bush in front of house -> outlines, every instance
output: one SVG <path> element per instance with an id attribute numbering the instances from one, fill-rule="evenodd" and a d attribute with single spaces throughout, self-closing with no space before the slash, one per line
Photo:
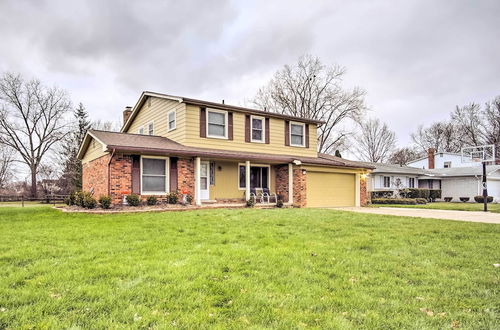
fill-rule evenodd
<path id="1" fill-rule="evenodd" d="M 372 199 L 385 198 L 392 198 L 393 196 L 393 191 L 375 191 L 371 192 L 371 197 Z"/>
<path id="2" fill-rule="evenodd" d="M 157 203 L 157 197 L 155 196 L 148 196 L 146 200 L 147 204 L 148 205 L 153 206 L 151 205 L 156 205 Z"/>
<path id="3" fill-rule="evenodd" d="M 459 197 L 460 201 L 463 202 L 467 202 L 471 199 L 468 197 Z"/>
<path id="4" fill-rule="evenodd" d="M 283 202 L 281 199 L 278 199 L 276 203 L 276 207 L 281 208 L 283 208 L 284 203 Z"/>
<path id="5" fill-rule="evenodd" d="M 99 203 L 103 209 L 109 209 L 111 205 L 111 197 L 109 196 L 101 196 L 99 199 Z"/>
<path id="6" fill-rule="evenodd" d="M 444 201 L 447 202 L 451 202 L 453 198 L 451 197 L 444 197 Z"/>
<path id="7" fill-rule="evenodd" d="M 193 200 L 193 196 L 189 194 L 187 194 L 186 197 L 186 204 L 190 205 L 191 203 L 192 205 Z"/>
<path id="8" fill-rule="evenodd" d="M 416 198 L 415 201 L 416 199 L 416 204 L 421 204 L 419 205 L 427 204 L 427 200 L 423 198 Z"/>
<path id="9" fill-rule="evenodd" d="M 406 198 L 423 198 L 428 200 L 430 197 L 431 193 L 429 189 L 421 188 L 406 188 L 402 190 L 403 193 Z M 439 191 L 439 197 L 440 196 L 440 190 L 435 190 Z M 438 194 L 437 192 L 433 194 Z"/>
<path id="10" fill-rule="evenodd" d="M 441 197 L 441 190 L 439 189 L 430 189 L 429 192 L 429 198 L 433 203 L 436 199 L 440 199 Z"/>
<path id="11" fill-rule="evenodd" d="M 175 192 L 170 192 L 167 196 L 167 203 L 170 204 L 177 204 L 179 200 L 179 197 L 177 193 Z"/>
<path id="12" fill-rule="evenodd" d="M 255 203 L 255 201 L 253 197 L 250 198 L 250 199 L 246 201 L 246 207 L 250 208 L 254 207 Z"/>
<path id="13" fill-rule="evenodd" d="M 140 205 L 140 199 L 139 195 L 135 194 L 131 194 L 126 196 L 126 200 L 128 204 L 128 205 L 133 206 L 135 207 Z"/>
<path id="14" fill-rule="evenodd" d="M 484 203 L 484 197 L 480 195 L 474 197 L 475 202 L 480 203 Z M 489 203 L 493 202 L 493 196 L 487 196 L 487 203 Z"/>
<path id="15" fill-rule="evenodd" d="M 391 204 L 410 205 L 416 205 L 417 203 L 417 199 L 413 198 L 375 198 L 377 199 L 372 199 L 372 204 Z"/>
<path id="16" fill-rule="evenodd" d="M 89 209 L 93 209 L 97 206 L 97 202 L 95 198 L 94 198 L 89 194 L 85 194 L 83 198 L 82 205 L 82 207 Z"/>
<path id="17" fill-rule="evenodd" d="M 72 192 L 69 196 L 65 198 L 64 202 L 69 206 L 75 205 L 76 203 L 76 192 Z"/>

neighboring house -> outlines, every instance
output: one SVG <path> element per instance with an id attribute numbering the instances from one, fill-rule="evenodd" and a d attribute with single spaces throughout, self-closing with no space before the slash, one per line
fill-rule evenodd
<path id="1" fill-rule="evenodd" d="M 284 202 L 301 207 L 326 207 L 362 205 L 366 203 L 366 187 L 364 177 L 372 167 L 363 163 L 346 160 L 317 152 L 317 128 L 323 122 L 211 102 L 144 91 L 135 106 L 124 110 L 124 125 L 120 133 L 92 130 L 87 133 L 78 154 L 83 164 L 83 190 L 92 191 L 95 196 L 110 195 L 114 204 L 121 203 L 125 195 L 135 193 L 144 196 L 155 195 L 164 196 L 171 192 L 179 192 L 193 196 L 195 203 L 200 206 L 203 202 L 231 202 L 248 200 L 252 194 L 267 191 L 280 195 Z"/>
<path id="2" fill-rule="evenodd" d="M 481 162 L 463 162 L 461 154 L 457 153 L 445 152 L 435 152 L 434 148 L 429 148 L 426 156 L 409 162 L 406 166 L 413 167 L 423 169 L 438 169 L 447 168 L 464 167 L 468 167 L 481 166 Z"/>
<path id="3" fill-rule="evenodd" d="M 423 169 L 397 165 L 373 163 L 366 163 L 376 167 L 367 178 L 367 188 L 369 192 L 378 191 L 392 192 L 394 194 L 398 189 L 409 188 L 417 188 L 440 189 L 442 198 L 447 197 L 452 197 L 454 201 L 460 201 L 459 197 L 469 197 L 470 201 L 474 201 L 474 196 L 482 195 L 482 166 L 429 169 Z M 495 202 L 500 202 L 500 165 L 487 165 L 488 195 L 493 196 Z"/>

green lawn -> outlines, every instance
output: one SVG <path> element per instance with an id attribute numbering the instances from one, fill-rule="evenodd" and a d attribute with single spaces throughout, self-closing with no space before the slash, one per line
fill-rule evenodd
<path id="1" fill-rule="evenodd" d="M 377 207 L 392 207 L 415 208 L 436 209 L 449 210 L 472 211 L 483 211 L 483 204 L 477 203 L 466 203 L 452 202 L 448 203 L 444 202 L 436 202 L 423 205 L 408 205 L 386 204 L 373 204 L 370 206 Z M 488 203 L 488 211 L 495 213 L 500 213 L 500 203 Z"/>
<path id="2" fill-rule="evenodd" d="M 500 269 L 492 266 L 500 262 L 500 225 L 384 216 L 316 209 L 226 210 L 104 215 L 66 214 L 47 207 L 0 208 L 0 328 L 163 328 L 176 326 L 182 328 L 324 328 L 445 329 L 453 326 L 474 329 L 500 328 Z"/>

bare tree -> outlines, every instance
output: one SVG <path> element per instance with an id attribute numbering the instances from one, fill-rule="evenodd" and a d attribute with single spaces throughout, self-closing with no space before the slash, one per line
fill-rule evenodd
<path id="1" fill-rule="evenodd" d="M 459 152 L 462 146 L 461 132 L 453 122 L 437 122 L 428 127 L 420 126 L 416 132 L 411 134 L 411 139 L 422 152 L 427 152 L 428 148 L 433 148 L 438 151 L 447 152 Z"/>
<path id="2" fill-rule="evenodd" d="M 40 81 L 36 79 L 25 81 L 19 74 L 6 73 L 0 79 L 0 99 L 1 103 L 0 116 L 0 142 L 16 150 L 22 160 L 29 168 L 31 176 L 31 195 L 36 198 L 37 192 L 37 172 L 44 157 L 55 145 L 65 137 L 68 132 L 64 118 L 71 105 L 66 92 L 56 87 L 49 88 L 42 85 Z"/>
<path id="3" fill-rule="evenodd" d="M 255 105 L 268 111 L 311 119 L 320 120 L 326 122 L 318 129 L 318 151 L 325 153 L 333 153 L 336 149 L 343 150 L 346 139 L 353 131 L 346 125 L 349 120 L 358 120 L 366 109 L 364 102 L 365 91 L 359 88 L 347 90 L 342 87 L 342 78 L 346 72 L 345 68 L 336 65 L 332 66 L 324 66 L 319 59 L 310 55 L 306 55 L 299 58 L 298 62 L 295 66 L 285 65 L 283 69 L 277 71 L 269 83 L 258 91 L 253 101 Z"/>
<path id="4" fill-rule="evenodd" d="M 111 131 L 118 132 L 120 131 L 122 126 L 121 122 L 117 121 L 103 121 L 99 119 L 100 120 L 93 121 L 91 124 L 91 128 L 94 129 L 98 130 Z"/>
<path id="5" fill-rule="evenodd" d="M 13 176 L 12 169 L 12 164 L 14 160 L 14 150 L 8 147 L 3 144 L 0 144 L 0 189 L 5 189 L 6 185 L 10 180 Z"/>
<path id="6" fill-rule="evenodd" d="M 366 121 L 360 123 L 361 131 L 354 142 L 357 151 L 361 159 L 372 162 L 385 162 L 395 147 L 396 141 L 395 133 L 391 131 L 386 123 L 381 123 L 379 119 L 369 119 Z"/>
<path id="7" fill-rule="evenodd" d="M 420 155 L 415 149 L 408 147 L 404 147 L 402 148 L 396 149 L 390 156 L 388 160 L 390 164 L 406 165 L 411 161 L 417 159 Z"/>

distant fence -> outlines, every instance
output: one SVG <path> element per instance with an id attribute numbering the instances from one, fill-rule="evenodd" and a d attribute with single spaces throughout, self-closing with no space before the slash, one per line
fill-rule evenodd
<path id="1" fill-rule="evenodd" d="M 64 202 L 65 198 L 66 198 L 70 195 L 55 194 L 53 195 L 47 195 L 42 197 L 38 197 L 36 198 L 28 196 L 20 195 L 0 195 L 0 203 L 5 202 L 18 202 L 22 204 L 22 206 L 24 206 L 24 202 L 38 202 L 48 204 L 55 204 L 59 202 Z"/>

